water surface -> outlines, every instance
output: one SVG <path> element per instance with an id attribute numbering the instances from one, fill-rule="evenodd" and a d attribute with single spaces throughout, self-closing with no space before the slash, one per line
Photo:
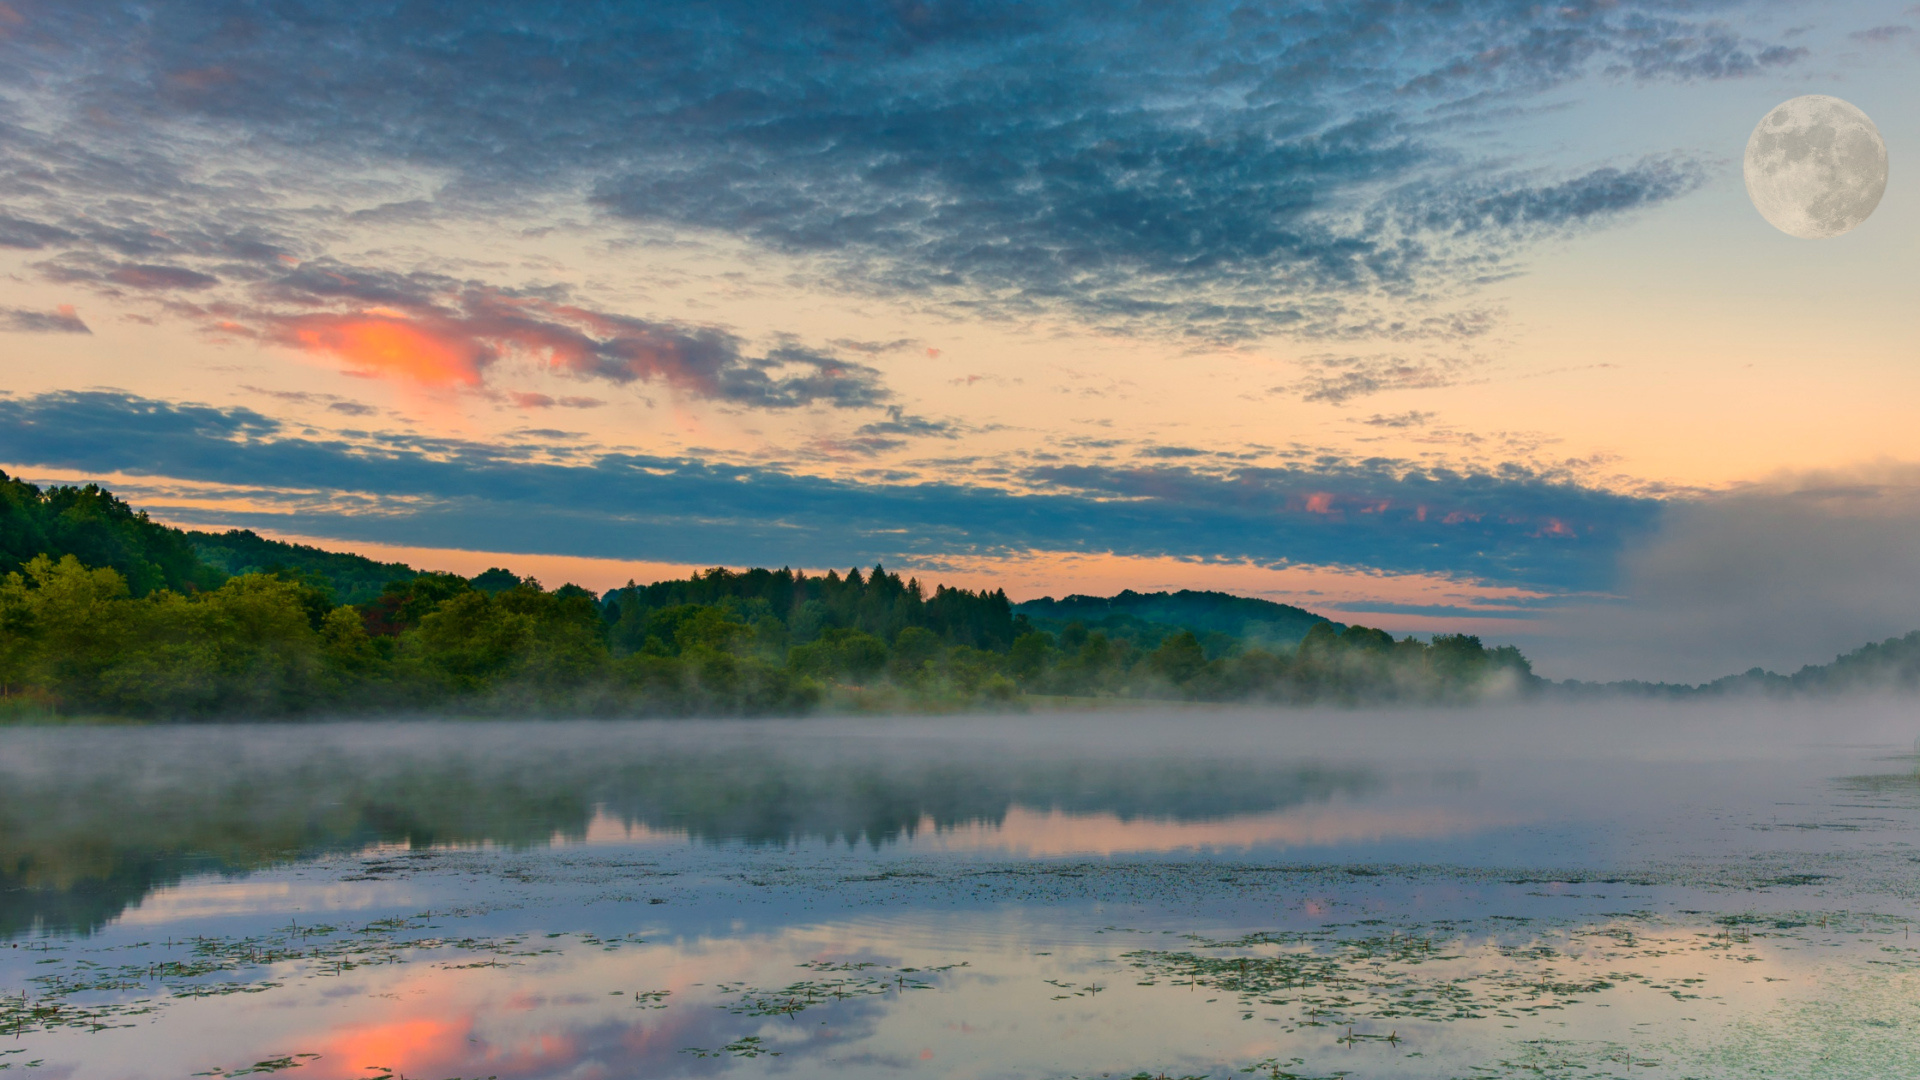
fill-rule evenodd
<path id="1" fill-rule="evenodd" d="M 1920 709 L 1880 705 L 1306 712 L 1206 712 L 740 723 L 436 723 L 0 729 L 0 1069 L 51 1077 L 166 1077 L 279 1073 L 308 1078 L 780 1076 L 1151 1077 L 1920 1076 L 1920 945 L 1908 933 L 1920 871 L 1920 787 L 1912 754 Z"/>

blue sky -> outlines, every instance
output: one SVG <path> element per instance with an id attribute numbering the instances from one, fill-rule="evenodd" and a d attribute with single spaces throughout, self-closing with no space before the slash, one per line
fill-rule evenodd
<path id="1" fill-rule="evenodd" d="M 1414 632 L 1461 627 L 1521 639 L 1554 673 L 1635 674 L 1580 626 L 1644 607 L 1642 567 L 1704 512 L 1920 453 L 1903 401 L 1919 390 L 1906 318 L 1919 219 L 1902 168 L 1914 140 L 1915 17 L 1900 4 L 1676 3 L 794 3 L 583 4 L 8 1 L 0 5 L 0 468 L 38 480 L 106 479 L 168 520 L 429 552 L 595 560 L 604 586 L 634 566 L 893 564 L 1031 595 L 1100 589 L 1136 571 L 1135 587 L 1225 586 Z M 1848 96 L 1882 126 L 1895 170 L 1884 208 L 1856 234 L 1810 245 L 1774 234 L 1745 203 L 1736 161 L 1751 125 L 1779 100 L 1808 91 Z M 1770 664 L 1809 660 L 1920 618 L 1880 610 L 1765 646 Z M 1825 503 L 1837 537 L 1906 503 L 1882 470 L 1883 503 Z"/>

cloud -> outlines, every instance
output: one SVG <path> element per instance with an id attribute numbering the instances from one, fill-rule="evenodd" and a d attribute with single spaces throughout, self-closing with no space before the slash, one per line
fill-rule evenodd
<path id="1" fill-rule="evenodd" d="M 284 344 L 337 357 L 358 373 L 401 377 L 429 386 L 479 386 L 483 367 L 494 359 L 494 351 L 450 320 L 416 321 L 405 318 L 328 314 L 269 320 L 277 340 Z"/>
<path id="2" fill-rule="evenodd" d="M 1884 25 L 1853 33 L 1848 36 L 1854 40 L 1877 44 L 1882 44 L 1911 38 L 1915 32 L 1913 27 L 1905 25 Z"/>
<path id="3" fill-rule="evenodd" d="M 400 377 L 429 386 L 479 386 L 488 368 L 506 354 L 518 354 L 562 375 L 619 383 L 660 382 L 693 397 L 758 408 L 785 409 L 819 403 L 841 408 L 875 407 L 889 397 L 878 370 L 787 341 L 755 357 L 737 336 L 722 329 L 640 319 L 482 287 L 471 286 L 429 300 L 382 288 L 360 290 L 364 296 L 407 305 L 410 311 L 386 308 L 354 314 L 255 315 L 271 340 L 336 357 L 360 372 Z M 332 289 L 333 296 L 352 295 L 349 289 Z"/>
<path id="4" fill-rule="evenodd" d="M 177 449 L 203 444 L 238 447 L 253 439 L 277 434 L 281 429 L 279 422 L 244 407 L 220 409 L 202 405 L 172 403 L 113 392 L 61 392 L 37 397 L 0 399 L 0 407 L 14 433 L 9 449 L 36 447 L 55 456 L 90 455 L 83 447 L 94 441 L 100 442 L 99 455 L 114 455 L 112 429 L 118 425 L 146 446 L 158 439 Z"/>
<path id="5" fill-rule="evenodd" d="M 904 338 L 887 341 L 869 341 L 849 339 L 836 339 L 830 343 L 837 348 L 868 355 L 879 355 L 914 348 L 921 344 L 917 339 Z"/>
<path id="6" fill-rule="evenodd" d="M 1307 358 L 1304 363 L 1317 370 L 1292 385 L 1274 388 L 1273 393 L 1295 394 L 1305 401 L 1340 405 L 1354 399 L 1388 391 L 1439 388 L 1455 385 L 1477 362 L 1463 357 L 1433 357 L 1418 359 L 1386 354 L 1359 356 L 1326 354 Z"/>
<path id="7" fill-rule="evenodd" d="M 1424 427 L 1434 419 L 1436 413 L 1425 411 L 1410 410 L 1405 412 L 1391 415 L 1376 414 L 1360 422 L 1369 426 L 1397 429 Z"/>
<path id="8" fill-rule="evenodd" d="M 68 333 L 91 334 L 91 330 L 79 317 L 73 305 L 62 305 L 53 312 L 44 312 L 22 309 L 0 308 L 0 330 L 16 332 L 41 333 Z"/>
<path id="9" fill-rule="evenodd" d="M 735 406 L 778 410 L 817 405 L 848 409 L 878 407 L 892 397 L 877 369 L 813 348 L 785 335 L 760 352 L 724 328 L 638 318 L 567 302 L 564 288 L 513 290 L 430 272 L 403 272 L 318 258 L 290 268 L 277 260 L 258 270 L 242 296 L 194 310 L 197 317 L 223 334 L 246 336 L 330 358 L 354 373 L 441 388 L 482 388 L 495 364 L 512 357 L 566 377 L 616 383 L 662 383 L 687 396 Z M 529 407 L 586 407 L 597 398 L 513 394 L 508 398 Z"/>
<path id="10" fill-rule="evenodd" d="M 356 417 L 376 415 L 382 411 L 373 406 L 334 395 L 304 391 L 273 390 L 242 384 L 240 388 L 248 392 L 296 404 L 318 407 L 334 412 Z"/>
<path id="11" fill-rule="evenodd" d="M 545 394 L 526 392 L 509 392 L 507 398 L 516 406 L 523 409 L 548 408 L 592 409 L 604 406 L 608 403 L 601 399 L 579 396 L 564 396 L 557 399 Z"/>
<path id="12" fill-rule="evenodd" d="M 1325 460 L 1296 468 L 1203 470 L 1170 464 L 1119 470 L 1062 465 L 1031 468 L 1018 478 L 1030 493 L 965 484 L 839 481 L 770 469 L 611 453 L 566 466 L 533 459 L 538 446 L 497 446 L 402 436 L 329 439 L 298 436 L 250 410 L 173 404 L 104 391 L 0 399 L 0 461 L 73 474 L 117 473 L 230 486 L 266 508 L 167 511 L 172 518 L 270 526 L 311 535 L 422 546 L 485 546 L 495 550 L 712 563 L 825 565 L 913 556 L 988 556 L 1035 550 L 1216 557 L 1439 574 L 1563 593 L 1611 587 L 1617 552 L 1660 519 L 1661 504 L 1550 480 L 1514 467 L 1483 475 L 1414 469 L 1402 462 Z"/>
<path id="13" fill-rule="evenodd" d="M 1125 468 L 1083 465 L 1043 465 L 1025 471 L 1028 483 L 1102 500 L 1123 500 L 1153 512 L 1166 528 L 1209 521 L 1199 535 L 1233 521 L 1235 531 L 1271 528 L 1286 541 L 1275 548 L 1314 552 L 1311 556 L 1284 555 L 1303 561 L 1411 569 L 1414 560 L 1424 571 L 1465 574 L 1490 582 L 1569 592 L 1607 587 L 1613 581 L 1613 554 L 1659 519 L 1660 504 L 1552 479 L 1511 464 L 1489 473 L 1463 473 L 1383 459 L 1357 461 L 1323 458 L 1308 466 L 1205 469 L 1164 464 Z"/>
<path id="14" fill-rule="evenodd" d="M 1621 62 L 1611 66 L 1611 72 L 1630 74 L 1639 79 L 1670 78 L 1685 80 L 1710 80 L 1745 77 L 1794 64 L 1810 54 L 1807 48 L 1781 45 L 1761 45 L 1743 40 L 1719 27 L 1690 28 L 1671 20 L 1642 20 L 1646 39 L 1621 51 Z"/>
<path id="15" fill-rule="evenodd" d="M 116 267 L 105 274 L 105 279 L 114 283 L 144 290 L 203 290 L 219 284 L 219 278 L 180 267 L 145 264 L 128 264 Z"/>
<path id="16" fill-rule="evenodd" d="M 1496 0 L 1466 5 L 1289 0 L 1261 7 L 1220 0 L 1143 8 L 1129 0 L 834 3 L 574 6 L 486 0 L 447 10 L 314 0 L 296 18 L 260 18 L 244 0 L 208 0 L 155 20 L 116 0 L 34 0 L 24 31 L 0 40 L 0 82 L 48 107 L 0 132 L 0 243 L 36 248 L 78 245 L 144 266 L 311 255 L 351 215 L 480 212 L 588 191 L 600 211 L 635 223 L 726 234 L 812 264 L 818 284 L 910 296 L 981 314 L 1054 313 L 1098 325 L 1226 341 L 1282 333 L 1347 337 L 1394 321 L 1381 312 L 1419 304 L 1442 310 L 1549 232 L 1593 228 L 1693 190 L 1699 170 L 1684 158 L 1595 163 L 1553 174 L 1477 155 L 1450 141 L 1461 124 L 1587 76 L 1691 80 L 1745 77 L 1795 61 L 1803 51 L 1749 38 L 1685 0 Z M 287 193 L 316 161 L 357 174 L 320 179 L 335 206 L 286 213 Z M 430 199 L 389 179 L 395 167 L 443 177 Z"/>
<path id="17" fill-rule="evenodd" d="M 714 391 L 701 390 L 702 395 L 742 404 L 778 409 L 818 403 L 840 408 L 875 408 L 893 395 L 882 384 L 881 372 L 871 367 L 850 362 L 799 345 L 786 345 L 769 351 L 764 358 L 733 358 L 713 373 Z"/>
<path id="18" fill-rule="evenodd" d="M 0 248 L 10 248 L 32 250 L 42 249 L 52 244 L 77 239 L 76 234 L 57 227 L 0 213 Z"/>
<path id="19" fill-rule="evenodd" d="M 906 414 L 902 406 L 889 406 L 887 410 L 888 420 L 869 423 L 857 429 L 857 434 L 864 436 L 886 436 L 958 438 L 960 433 L 957 425 L 951 421 L 938 421 Z"/>
<path id="20" fill-rule="evenodd" d="M 1884 463 L 1854 469 L 1790 474 L 1717 496 L 1675 502 L 1655 528 L 1622 547 L 1616 600 L 1568 607 L 1549 621 L 1528 648 L 1552 677 L 1704 681 L 1759 666 L 1786 673 L 1860 646 L 1920 628 L 1920 465 Z"/>
<path id="21" fill-rule="evenodd" d="M 1402 193 L 1408 204 L 1406 213 L 1419 223 L 1421 231 L 1432 234 L 1479 235 L 1494 233 L 1517 239 L 1563 231 L 1599 219 L 1675 198 L 1697 188 L 1705 179 L 1705 171 L 1692 160 L 1656 156 L 1628 168 L 1604 167 L 1563 181 L 1526 184 L 1475 185 L 1448 189 L 1421 187 Z"/>
<path id="22" fill-rule="evenodd" d="M 1364 616 L 1371 614 L 1412 615 L 1447 618 L 1462 621 L 1487 618 L 1521 620 L 1531 620 L 1538 617 L 1538 611 L 1526 607 L 1506 606 L 1421 604 L 1383 602 L 1347 601 L 1327 608 L 1338 615 Z"/>

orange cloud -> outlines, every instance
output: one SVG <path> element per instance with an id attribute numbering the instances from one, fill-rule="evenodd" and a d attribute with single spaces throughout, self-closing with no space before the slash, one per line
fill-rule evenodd
<path id="1" fill-rule="evenodd" d="M 661 382 L 694 397 L 776 409 L 823 403 L 838 408 L 869 408 L 891 397 L 875 368 L 842 360 L 786 337 L 758 355 L 745 351 L 741 339 L 723 328 L 656 321 L 608 313 L 469 283 L 456 289 L 326 262 L 304 263 L 256 292 L 273 306 L 244 310 L 225 304 L 193 313 L 255 323 L 270 341 L 343 361 L 347 375 L 401 380 L 432 388 L 480 388 L 498 360 L 527 360 L 560 375 L 616 383 Z M 192 289 L 212 287 L 219 279 L 172 267 L 142 266 L 116 268 L 114 280 L 139 288 Z M 522 407 L 592 407 L 598 400 L 534 395 L 521 402 Z M 354 303 L 355 311 L 338 310 L 341 303 Z M 289 304 L 302 305 L 304 314 L 286 309 Z"/>
<path id="2" fill-rule="evenodd" d="M 312 315 L 286 321 L 282 340 L 311 352 L 332 355 L 360 373 L 402 377 L 431 387 L 479 386 L 483 369 L 493 358 L 493 351 L 455 326 L 441 322 L 374 315 Z"/>
<path id="3" fill-rule="evenodd" d="M 477 386 L 483 381 L 484 369 L 504 352 L 528 356 L 553 369 L 573 374 L 648 379 L 659 377 L 700 394 L 716 393 L 715 370 L 725 358 L 699 354 L 713 351 L 700 334 L 685 335 L 631 323 L 574 307 L 477 291 L 466 297 L 469 311 L 463 315 L 440 312 L 428 305 L 415 313 L 386 306 L 369 306 L 354 314 L 315 314 L 277 320 L 279 339 L 307 351 L 327 354 L 346 362 L 355 374 L 402 378 L 433 387 Z M 564 319 L 616 336 L 601 343 L 562 323 L 545 320 Z M 526 407 L 540 407 L 550 400 L 520 402 Z"/>

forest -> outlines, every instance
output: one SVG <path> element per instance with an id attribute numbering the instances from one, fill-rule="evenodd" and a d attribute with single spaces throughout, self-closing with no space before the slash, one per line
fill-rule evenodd
<path id="1" fill-rule="evenodd" d="M 816 712 L 921 711 L 1093 704 L 1103 700 L 1449 703 L 1523 694 L 1539 684 L 1517 648 L 1488 648 L 1471 635 L 1439 635 L 1428 642 L 1330 621 L 1297 609 L 1210 592 L 1070 598 L 1017 611 L 1004 592 L 926 586 L 880 567 L 839 572 L 711 568 L 683 580 L 628 585 L 599 596 L 570 583 L 553 589 L 498 568 L 470 579 L 265 539 L 250 532 L 189 533 L 155 522 L 99 486 L 39 488 L 0 473 L 0 709 L 9 715 L 119 716 L 158 719 L 297 717 L 354 714 L 613 716 L 776 716 Z"/>

